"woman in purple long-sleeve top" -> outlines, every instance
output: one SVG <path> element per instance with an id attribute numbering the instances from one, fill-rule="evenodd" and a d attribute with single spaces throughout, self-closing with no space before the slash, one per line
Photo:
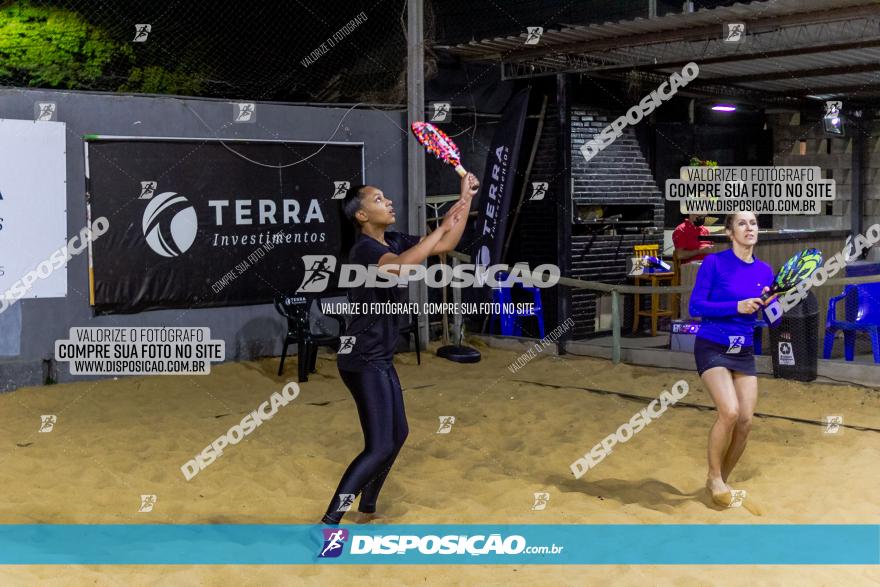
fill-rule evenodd
<path id="1" fill-rule="evenodd" d="M 757 381 L 753 348 L 753 337 L 757 313 L 776 296 L 762 302 L 759 296 L 768 289 L 774 278 L 772 267 L 753 256 L 753 250 L 757 241 L 758 225 L 755 215 L 749 211 L 726 216 L 725 227 L 732 244 L 730 249 L 706 257 L 698 271 L 689 306 L 691 315 L 702 318 L 694 349 L 694 353 L 699 373 L 715 404 L 718 416 L 709 433 L 707 488 L 718 505 L 730 506 L 733 500 L 732 489 L 727 483 L 730 474 L 744 450 L 757 400 Z"/>

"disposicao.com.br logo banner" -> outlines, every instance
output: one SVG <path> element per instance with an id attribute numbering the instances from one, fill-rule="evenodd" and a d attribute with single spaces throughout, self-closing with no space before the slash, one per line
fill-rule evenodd
<path id="1" fill-rule="evenodd" d="M 479 564 L 793 564 L 804 565 L 837 564 L 875 565 L 880 563 L 880 524 L 769 525 L 747 524 L 674 525 L 527 524 L 493 525 L 386 525 L 186 524 L 144 524 L 0 524 L 0 564 Z"/>
<path id="2" fill-rule="evenodd" d="M 523 561 L 531 556 L 559 556 L 564 550 L 564 546 L 555 544 L 528 545 L 525 537 L 509 529 L 505 532 L 492 531 L 487 533 L 460 530 L 455 531 L 442 527 L 431 528 L 426 535 L 425 530 L 418 532 L 406 527 L 401 528 L 390 533 L 354 531 L 344 528 L 322 528 L 324 541 L 318 554 L 319 558 L 338 558 L 346 552 L 350 558 L 368 555 L 372 558 L 407 555 L 414 557 L 461 555 L 474 557 L 491 556 L 495 558 L 506 556 L 522 557 Z"/>

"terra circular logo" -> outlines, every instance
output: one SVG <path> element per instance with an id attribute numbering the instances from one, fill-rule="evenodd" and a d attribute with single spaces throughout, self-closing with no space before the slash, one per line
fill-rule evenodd
<path id="1" fill-rule="evenodd" d="M 142 225 L 145 238 L 151 249 L 158 254 L 165 257 L 176 257 L 188 250 L 195 240 L 197 229 L 197 218 L 195 210 L 185 197 L 181 196 L 174 192 L 164 192 L 152 198 L 144 211 Z"/>

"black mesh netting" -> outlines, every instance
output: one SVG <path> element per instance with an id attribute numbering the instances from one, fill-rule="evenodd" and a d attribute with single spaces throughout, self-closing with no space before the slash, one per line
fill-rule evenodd
<path id="1" fill-rule="evenodd" d="M 405 100 L 405 0 L 356 3 L 334 1 L 273 3 L 104 0 L 69 0 L 49 1 L 22 0 L 0 3 L 0 85 L 122 92 L 134 92 L 274 100 L 339 101 L 351 100 L 398 103 Z M 148 23 L 149 29 L 136 27 Z"/>
<path id="2" fill-rule="evenodd" d="M 406 0 L 372 0 L 363 2 L 295 0 L 284 2 L 213 2 L 118 0 L 0 0 L 0 85 L 101 91 L 152 93 L 263 100 L 405 104 L 406 42 Z M 506 0 L 424 0 L 425 79 L 431 79 L 438 65 L 435 47 L 495 37 L 521 34 L 528 25 L 557 29 L 566 25 L 645 17 L 648 3 L 641 0 Z M 660 0 L 657 12 L 681 11 L 681 2 Z M 696 3 L 702 9 L 729 1 L 703 0 Z M 150 30 L 136 29 L 136 25 L 150 25 Z"/>

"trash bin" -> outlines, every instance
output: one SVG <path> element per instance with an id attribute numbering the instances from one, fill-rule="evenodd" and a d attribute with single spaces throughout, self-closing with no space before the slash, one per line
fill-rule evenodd
<path id="1" fill-rule="evenodd" d="M 817 377 L 818 342 L 819 326 L 817 297 L 809 291 L 807 297 L 795 307 L 783 314 L 778 325 L 770 329 L 771 351 L 774 377 L 802 381 L 814 381 Z"/>

